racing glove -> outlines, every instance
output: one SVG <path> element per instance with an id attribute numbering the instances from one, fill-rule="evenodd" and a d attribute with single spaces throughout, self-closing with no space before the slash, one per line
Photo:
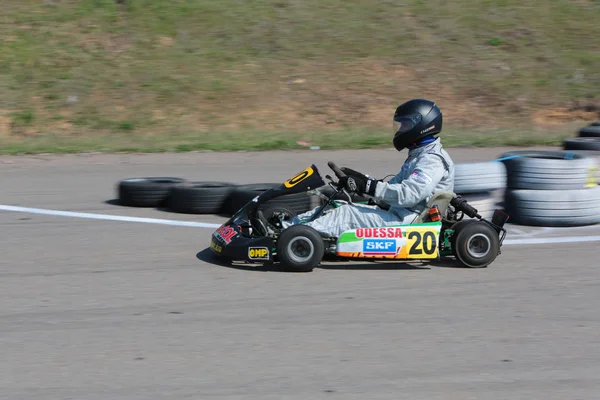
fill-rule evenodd
<path id="1" fill-rule="evenodd" d="M 346 177 L 340 178 L 339 182 L 344 188 L 350 192 L 354 192 L 360 194 L 366 194 L 370 196 L 374 196 L 378 180 L 372 178 L 367 175 L 361 173 L 348 168 L 342 167 L 341 169 L 346 175 Z"/>
<path id="2" fill-rule="evenodd" d="M 364 174 L 362 173 L 346 167 L 341 167 L 342 172 L 349 176 L 363 178 L 369 178 L 369 176 L 368 174 Z"/>

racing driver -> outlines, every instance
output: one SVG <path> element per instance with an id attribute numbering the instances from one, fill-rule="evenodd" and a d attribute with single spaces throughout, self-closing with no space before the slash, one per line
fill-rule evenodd
<path id="1" fill-rule="evenodd" d="M 339 180 L 347 191 L 372 197 L 377 205 L 349 203 L 336 208 L 326 210 L 321 216 L 313 221 L 306 222 L 315 210 L 308 211 L 292 219 L 291 224 L 301 223 L 312 227 L 324 236 L 339 237 L 343 232 L 351 229 L 377 227 L 412 223 L 425 208 L 427 203 L 434 193 L 441 191 L 454 191 L 454 164 L 448 153 L 443 149 L 440 138 L 436 137 L 442 131 L 442 112 L 434 102 L 423 99 L 413 99 L 397 107 L 393 118 L 394 124 L 393 146 L 399 151 L 408 148 L 408 156 L 397 175 L 387 182 L 375 179 L 366 174 L 344 167 L 340 168 L 347 176 Z"/>

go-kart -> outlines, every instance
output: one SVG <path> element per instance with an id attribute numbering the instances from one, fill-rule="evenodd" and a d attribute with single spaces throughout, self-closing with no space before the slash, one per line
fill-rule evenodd
<path id="1" fill-rule="evenodd" d="M 345 231 L 338 237 L 325 236 L 304 223 L 319 218 L 328 208 L 343 207 L 352 202 L 352 195 L 330 176 L 326 174 L 329 184 L 325 183 L 316 166 L 312 165 L 278 186 L 261 193 L 241 208 L 212 234 L 210 248 L 217 256 L 233 261 L 257 262 L 267 264 L 278 263 L 281 270 L 301 272 L 311 271 L 325 258 L 329 260 L 431 260 L 454 256 L 463 266 L 473 268 L 486 267 L 494 261 L 499 254 L 506 232 L 503 227 L 509 216 L 499 209 L 495 211 L 491 221 L 483 218 L 466 200 L 452 192 L 439 192 L 434 194 L 425 208 L 413 223 L 393 226 L 359 228 Z M 285 207 L 269 205 L 268 201 L 277 197 L 300 192 L 306 192 L 320 196 L 323 202 L 314 212 L 309 220 L 298 224 L 288 223 L 296 215 Z M 339 179 L 345 176 L 344 172 L 330 161 L 328 165 Z M 384 203 L 370 202 L 383 208 L 390 207 Z M 323 188 L 331 187 L 329 195 L 324 194 Z M 340 200 L 345 196 L 348 200 Z"/>

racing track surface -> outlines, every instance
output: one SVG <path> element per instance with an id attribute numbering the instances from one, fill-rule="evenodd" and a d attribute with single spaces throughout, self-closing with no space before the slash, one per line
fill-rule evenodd
<path id="1" fill-rule="evenodd" d="M 216 265 L 204 252 L 213 229 L 84 219 L 1 211 L 2 239 L 0 243 L 0 399 L 407 399 L 593 399 L 600 393 L 600 278 L 598 242 L 507 245 L 493 266 L 479 270 L 453 268 L 451 264 L 329 263 L 309 274 L 282 273 L 253 267 Z M 405 155 L 386 150 L 370 151 L 325 151 L 257 154 L 251 153 L 196 153 L 172 155 L 96 155 L 0 157 L 1 204 L 50 209 L 216 223 L 223 222 L 223 217 L 173 214 L 161 210 L 126 208 L 111 204 L 118 179 L 134 176 L 178 176 L 200 180 L 222 180 L 237 183 L 282 181 L 314 161 L 325 174 L 328 159 L 376 175 L 398 169 Z M 510 226 L 510 239 L 600 235 L 600 226 L 575 229 L 542 229 Z M 506 149 L 474 150 L 449 149 L 456 162 L 491 160 Z"/>

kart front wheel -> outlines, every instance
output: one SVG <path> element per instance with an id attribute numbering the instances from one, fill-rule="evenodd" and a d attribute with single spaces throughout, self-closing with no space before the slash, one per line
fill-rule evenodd
<path id="1" fill-rule="evenodd" d="M 482 268 L 486 267 L 493 262 L 499 253 L 500 246 L 498 234 L 495 229 L 485 222 L 475 222 L 463 226 L 457 231 L 457 235 L 454 241 L 453 246 L 454 256 L 465 266 L 471 268 Z"/>
<path id="2" fill-rule="evenodd" d="M 286 229 L 281 235 L 277 243 L 277 254 L 282 270 L 293 272 L 310 272 L 321 262 L 324 252 L 324 246 L 323 239 L 317 231 L 309 226 L 301 225 L 295 225 Z"/>

